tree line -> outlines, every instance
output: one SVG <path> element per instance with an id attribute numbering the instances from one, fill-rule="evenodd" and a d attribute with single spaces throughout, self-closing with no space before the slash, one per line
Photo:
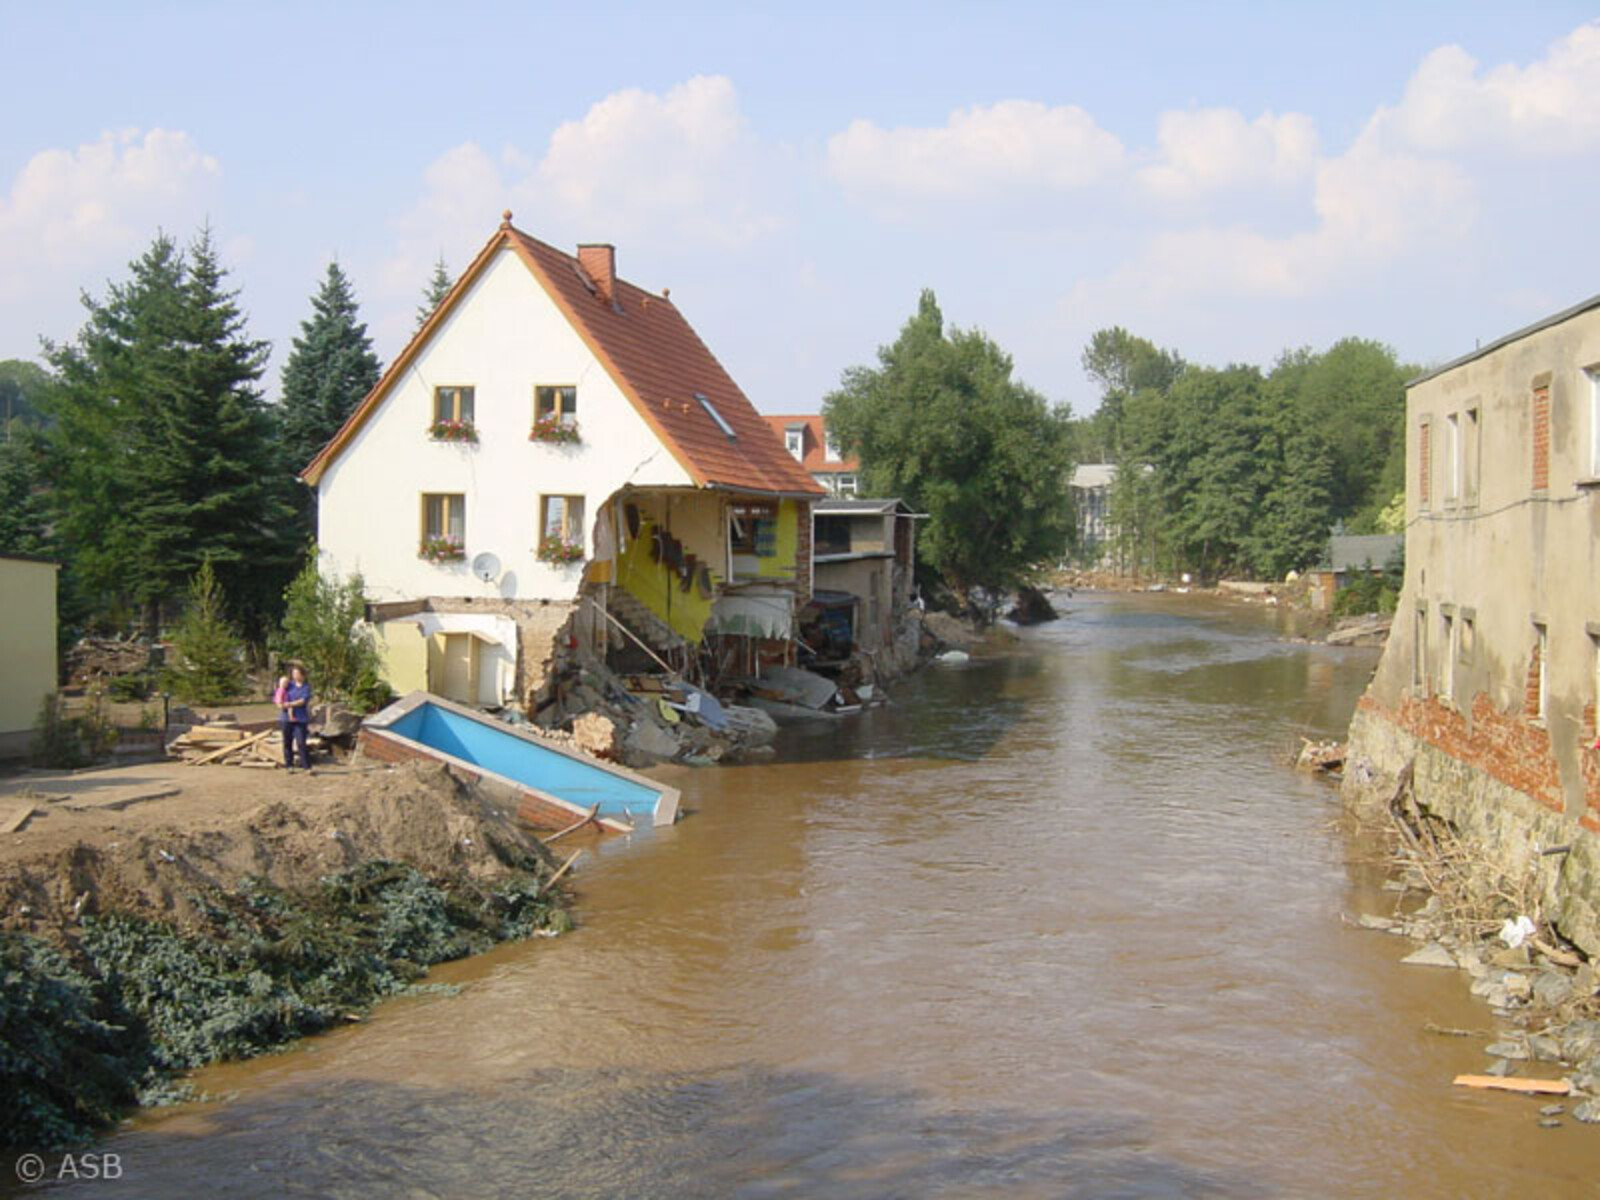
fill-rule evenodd
<path id="1" fill-rule="evenodd" d="M 926 290 L 895 342 L 879 349 L 877 365 L 850 367 L 822 405 L 829 430 L 846 451 L 858 455 L 865 494 L 900 497 L 930 518 L 918 528 L 919 566 L 929 566 L 960 606 L 976 612 L 1079 552 L 1069 485 L 1075 463 L 1113 463 L 1110 564 L 1130 573 L 1194 574 L 1207 579 L 1232 574 L 1272 579 L 1319 562 L 1335 527 L 1354 532 L 1390 531 L 1404 482 L 1404 381 L 1416 373 L 1380 343 L 1349 337 L 1320 352 L 1288 350 L 1267 371 L 1248 365 L 1203 368 L 1118 326 L 1097 331 L 1082 353 L 1082 367 L 1102 391 L 1097 411 L 1079 419 L 1013 377 L 1012 359 L 980 330 L 947 329 L 934 294 Z"/>
<path id="2" fill-rule="evenodd" d="M 1103 391 L 1097 412 L 1073 423 L 1077 460 L 1112 463 L 1116 468 L 1110 499 L 1113 563 L 1130 572 L 1192 573 L 1207 579 L 1233 573 L 1272 580 L 1316 564 L 1337 526 L 1351 533 L 1393 532 L 1394 497 L 1404 492 L 1404 383 L 1419 370 L 1398 362 L 1392 349 L 1373 341 L 1346 337 L 1319 354 L 1307 348 L 1285 351 L 1267 372 L 1250 365 L 1200 367 L 1117 326 L 1097 332 L 1083 352 L 1082 366 Z"/>
<path id="3" fill-rule="evenodd" d="M 296 477 L 376 383 L 381 371 L 350 280 L 336 261 L 328 264 L 282 369 L 280 397 L 269 404 L 260 386 L 271 347 L 254 336 L 207 227 L 182 246 L 162 232 L 101 297 L 84 294 L 85 322 L 71 342 L 43 344 L 43 365 L 17 360 L 0 363 L 0 554 L 49 558 L 61 564 L 58 604 L 64 636 L 90 630 L 160 634 L 190 605 L 191 583 L 204 572 L 225 604 L 225 617 L 260 650 L 281 623 L 291 581 L 314 561 L 315 497 Z M 425 291 L 419 327 L 451 285 L 441 258 Z"/>

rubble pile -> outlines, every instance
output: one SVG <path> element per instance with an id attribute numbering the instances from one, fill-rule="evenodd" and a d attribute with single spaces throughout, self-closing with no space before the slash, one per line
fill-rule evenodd
<path id="1" fill-rule="evenodd" d="M 636 768 L 672 760 L 705 766 L 760 752 L 769 746 L 776 734 L 776 724 L 767 714 L 756 709 L 720 703 L 708 692 L 672 675 L 618 675 L 587 652 L 576 651 L 554 669 L 540 695 L 533 725 L 542 735 L 565 735 L 581 750 Z"/>
<path id="2" fill-rule="evenodd" d="M 148 642 L 137 639 L 86 636 L 73 645 L 66 653 L 67 676 L 70 687 L 81 688 L 115 677 L 143 672 L 158 664 L 156 648 Z"/>

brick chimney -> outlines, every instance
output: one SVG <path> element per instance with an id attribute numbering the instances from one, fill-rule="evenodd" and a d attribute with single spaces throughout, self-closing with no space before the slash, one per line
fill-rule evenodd
<path id="1" fill-rule="evenodd" d="M 615 247 L 610 244 L 579 244 L 577 252 L 579 264 L 594 284 L 600 300 L 607 304 L 615 304 Z"/>

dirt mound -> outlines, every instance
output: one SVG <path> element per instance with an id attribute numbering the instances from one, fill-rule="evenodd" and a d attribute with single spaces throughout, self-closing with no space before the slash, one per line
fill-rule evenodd
<path id="1" fill-rule="evenodd" d="M 512 811 L 454 776 L 441 764 L 409 763 L 394 768 L 321 780 L 301 793 L 263 787 L 265 800 L 184 820 L 123 821 L 67 839 L 53 838 L 32 852 L 24 846 L 0 864 L 0 928 L 63 940 L 87 916 L 116 912 L 171 921 L 182 927 L 197 927 L 205 920 L 204 896 L 211 891 L 234 891 L 246 880 L 258 878 L 289 892 L 306 888 L 326 876 L 375 860 L 407 863 L 430 877 L 490 881 L 518 869 L 534 869 L 551 861 L 539 842 L 517 825 Z"/>

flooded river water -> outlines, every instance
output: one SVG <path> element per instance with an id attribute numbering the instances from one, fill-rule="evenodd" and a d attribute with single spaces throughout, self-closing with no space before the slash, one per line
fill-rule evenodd
<path id="1" fill-rule="evenodd" d="M 776 762 L 681 773 L 688 816 L 674 828 L 604 844 L 579 873 L 581 929 L 566 938 L 511 946 L 433 973 L 463 992 L 390 1002 L 369 1021 L 271 1058 L 203 1071 L 199 1085 L 230 1100 L 145 1116 L 103 1146 L 120 1154 L 125 1178 L 81 1192 L 149 1195 L 776 1197 L 1583 1196 L 1600 1193 L 1600 1127 L 1537 1128 L 1537 1101 L 1451 1089 L 1452 1075 L 1485 1067 L 1481 1042 L 1427 1034 L 1425 1023 L 1486 1028 L 1491 1020 L 1456 973 L 1398 965 L 1404 941 L 1347 927 L 1340 913 L 1388 910 L 1370 850 L 1340 825 L 1335 793 L 1283 765 L 1298 733 L 1339 736 L 1377 656 L 1284 641 L 1270 614 L 1183 597 L 1077 597 L 1064 620 L 1027 632 L 1013 655 L 926 671 L 895 689 L 896 705 L 859 719 L 786 736 Z"/>

